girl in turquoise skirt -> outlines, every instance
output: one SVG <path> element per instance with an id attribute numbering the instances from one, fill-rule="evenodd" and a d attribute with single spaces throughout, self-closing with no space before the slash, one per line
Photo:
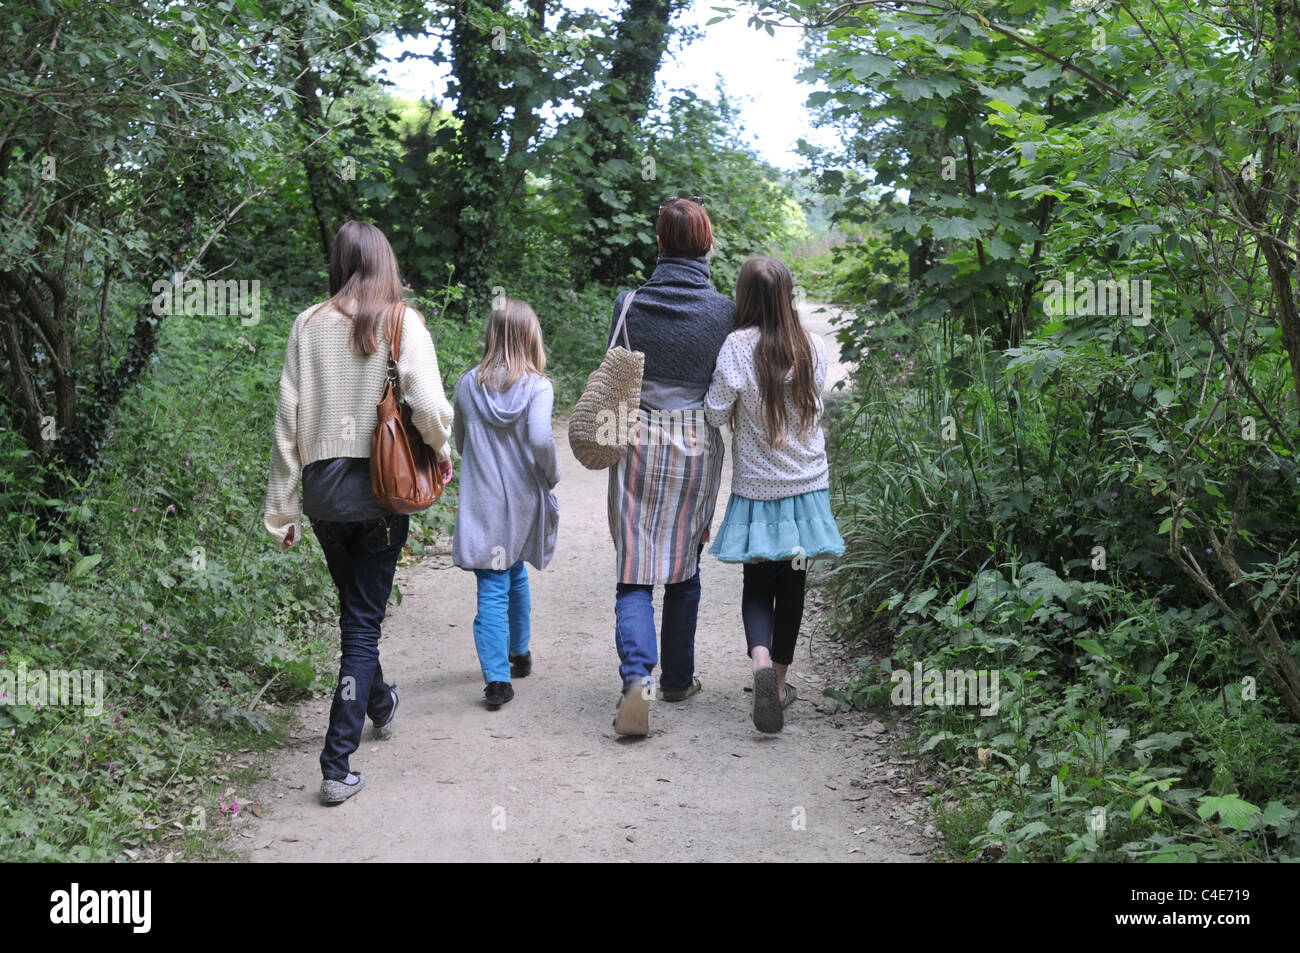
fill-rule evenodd
<path id="1" fill-rule="evenodd" d="M 722 561 L 744 563 L 742 617 L 754 674 L 754 726 L 768 733 L 782 730 L 785 710 L 795 699 L 795 688 L 785 683 L 802 619 L 808 560 L 820 555 L 841 555 L 845 547 L 830 509 L 828 465 L 821 423 L 827 356 L 823 340 L 802 327 L 794 302 L 792 275 L 781 262 L 759 255 L 746 260 L 737 278 L 735 327 L 721 347 L 706 400 L 706 418 L 714 427 L 730 421 L 732 432 L 733 479 L 726 514 L 710 552 Z"/>

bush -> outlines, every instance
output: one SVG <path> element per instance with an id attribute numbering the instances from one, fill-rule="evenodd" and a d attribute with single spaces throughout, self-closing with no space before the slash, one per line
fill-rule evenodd
<path id="1" fill-rule="evenodd" d="M 1290 858 L 1300 854 L 1300 829 L 1292 824 L 1300 791 L 1300 740 L 1272 686 L 1256 684 L 1257 662 L 1224 625 L 1222 613 L 1168 564 L 1157 497 L 1134 492 L 1093 420 L 1106 392 L 1119 357 L 1080 345 L 1062 356 L 1054 375 L 1032 374 L 1034 363 L 989 353 L 968 338 L 949 344 L 901 321 L 870 322 L 861 316 L 845 331 L 865 343 L 853 390 L 834 406 L 832 494 L 847 546 L 844 558 L 824 577 L 840 638 L 879 637 L 881 661 L 864 661 L 845 687 L 827 691 L 844 706 L 893 712 L 915 727 L 917 751 L 948 786 L 936 803 L 936 822 L 959 856 L 1016 860 L 1228 860 Z M 986 672 L 995 702 L 932 695 L 913 703 L 932 673 L 944 689 L 949 672 Z M 1277 529 L 1260 524 L 1257 539 Z M 919 663 L 923 686 L 912 685 Z"/>

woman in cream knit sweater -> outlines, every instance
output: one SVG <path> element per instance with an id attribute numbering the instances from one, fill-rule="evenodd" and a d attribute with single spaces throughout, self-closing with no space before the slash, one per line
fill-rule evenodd
<path id="1" fill-rule="evenodd" d="M 372 225 L 350 220 L 338 233 L 330 259 L 330 299 L 300 313 L 291 327 L 280 383 L 264 524 L 283 552 L 301 538 L 301 516 L 309 517 L 339 594 L 342 647 L 339 676 L 322 756 L 322 802 L 339 803 L 359 791 L 365 781 L 350 770 L 349 757 L 358 747 L 367 714 L 374 722 L 376 738 L 389 738 L 398 701 L 396 687 L 385 683 L 379 659 L 378 642 L 399 554 L 407 538 L 410 517 L 386 512 L 373 500 L 369 472 L 370 443 L 390 352 L 390 324 L 405 307 L 397 372 L 403 397 L 412 409 L 412 422 L 438 456 L 445 481 L 451 478 L 449 441 L 454 413 L 445 395 L 433 343 L 419 313 L 404 304 L 396 259 L 383 233 Z"/>

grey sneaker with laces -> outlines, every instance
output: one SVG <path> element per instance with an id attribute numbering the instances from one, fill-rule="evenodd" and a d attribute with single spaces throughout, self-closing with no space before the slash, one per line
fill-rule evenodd
<path id="1" fill-rule="evenodd" d="M 388 719 L 382 725 L 378 723 L 373 724 L 372 737 L 376 740 L 387 741 L 393 737 L 393 727 L 395 716 L 399 702 L 399 698 L 396 683 L 391 683 L 390 688 L 390 694 L 393 700 L 393 707 Z"/>
<path id="2" fill-rule="evenodd" d="M 665 701 L 672 702 L 679 702 L 687 699 L 698 693 L 702 690 L 702 685 L 701 681 L 698 677 L 692 676 L 691 682 L 685 689 L 678 691 L 663 690 L 660 695 Z"/>

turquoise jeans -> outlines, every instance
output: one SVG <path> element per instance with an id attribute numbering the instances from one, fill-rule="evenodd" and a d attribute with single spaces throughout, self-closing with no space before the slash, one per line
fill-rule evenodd
<path id="1" fill-rule="evenodd" d="M 485 683 L 511 681 L 508 655 L 522 655 L 529 651 L 531 606 L 526 566 L 522 560 L 505 570 L 473 570 L 477 579 L 477 612 L 473 626 L 476 647 Z"/>

